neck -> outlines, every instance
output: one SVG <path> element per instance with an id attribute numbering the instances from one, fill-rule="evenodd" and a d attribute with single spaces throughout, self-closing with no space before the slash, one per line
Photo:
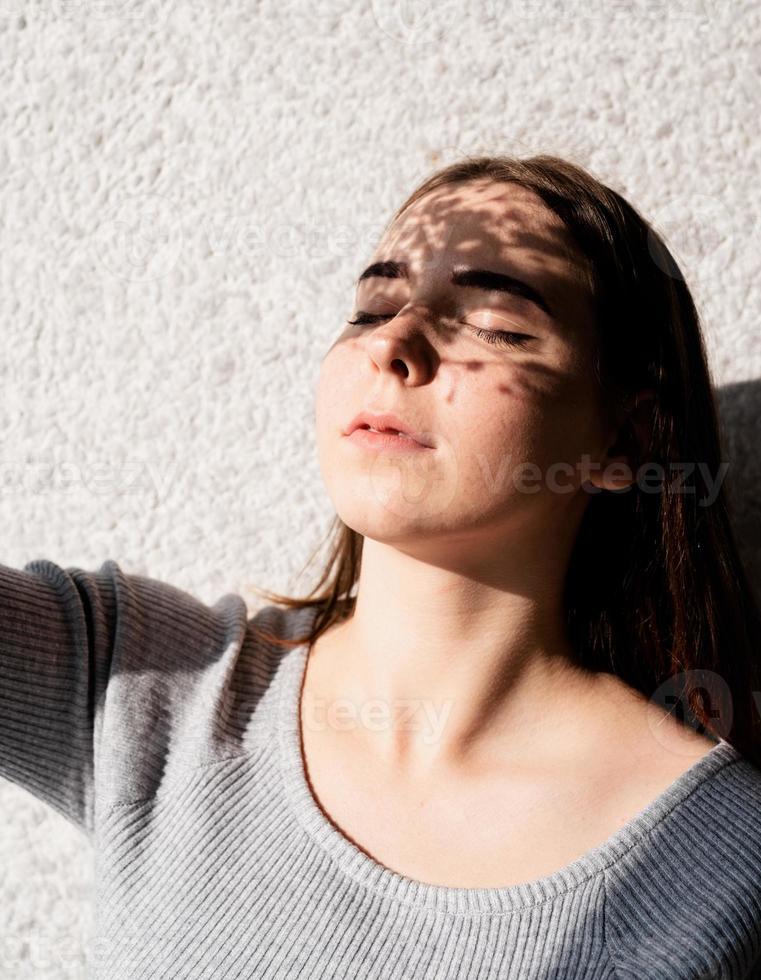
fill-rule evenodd
<path id="1" fill-rule="evenodd" d="M 585 730 L 577 705 L 596 691 L 599 678 L 577 667 L 566 635 L 562 576 L 553 570 L 564 569 L 557 556 L 533 542 L 531 549 L 511 548 L 511 561 L 480 562 L 479 568 L 453 565 L 450 545 L 448 565 L 365 538 L 354 615 L 329 630 L 315 645 L 314 662 L 324 681 L 320 689 L 333 692 L 337 702 L 325 719 L 356 731 L 377 757 L 398 772 L 421 773 L 435 769 L 489 766 L 505 759 L 506 745 L 511 759 L 531 758 L 536 764 L 544 750 L 556 765 L 565 750 L 572 754 Z"/>

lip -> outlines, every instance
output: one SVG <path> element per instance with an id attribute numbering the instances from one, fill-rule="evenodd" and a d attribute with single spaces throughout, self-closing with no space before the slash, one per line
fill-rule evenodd
<path id="1" fill-rule="evenodd" d="M 416 431 L 397 416 L 389 412 L 376 413 L 363 411 L 358 414 L 349 424 L 344 434 L 358 439 L 363 438 L 357 433 L 362 433 L 368 437 L 373 437 L 372 442 L 364 438 L 365 444 L 396 446 L 400 445 L 417 446 L 421 448 L 433 448 L 433 444 L 427 433 Z M 395 433 L 403 433 L 407 438 L 401 437 Z M 370 428 L 382 431 L 370 432 Z"/>
<path id="2" fill-rule="evenodd" d="M 348 440 L 363 448 L 378 451 L 385 451 L 415 453 L 430 451 L 430 447 L 425 446 L 410 437 L 393 434 L 389 432 L 375 432 L 368 429 L 356 428 L 348 436 Z"/>

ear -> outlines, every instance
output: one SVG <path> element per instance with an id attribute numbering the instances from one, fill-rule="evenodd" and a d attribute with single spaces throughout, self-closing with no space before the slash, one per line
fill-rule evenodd
<path id="1" fill-rule="evenodd" d="M 642 388 L 632 395 L 625 402 L 621 413 L 622 419 L 614 432 L 614 439 L 601 462 L 600 469 L 591 471 L 589 477 L 589 482 L 600 489 L 619 490 L 635 483 L 637 470 L 646 452 L 652 430 L 653 414 L 656 403 L 656 391 L 650 388 Z"/>

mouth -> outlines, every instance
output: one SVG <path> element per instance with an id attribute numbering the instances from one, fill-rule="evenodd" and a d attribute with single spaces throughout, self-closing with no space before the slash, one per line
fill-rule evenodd
<path id="1" fill-rule="evenodd" d="M 428 452 L 431 447 L 424 445 L 409 435 L 392 429 L 378 430 L 368 426 L 358 426 L 347 435 L 350 441 L 366 449 L 383 450 L 389 450 L 399 452 Z"/>
<path id="2" fill-rule="evenodd" d="M 412 436 L 400 430 L 396 430 L 392 428 L 376 428 L 366 425 L 362 425 L 357 427 L 359 429 L 371 432 L 384 433 L 402 437 L 403 438 L 412 439 Z"/>
<path id="3" fill-rule="evenodd" d="M 380 445 L 379 439 L 384 437 L 389 445 L 408 444 L 416 445 L 422 448 L 433 448 L 433 444 L 427 432 L 417 432 L 403 420 L 389 412 L 378 413 L 360 412 L 351 422 L 343 434 L 352 437 L 370 439 L 375 439 L 376 444 Z"/>

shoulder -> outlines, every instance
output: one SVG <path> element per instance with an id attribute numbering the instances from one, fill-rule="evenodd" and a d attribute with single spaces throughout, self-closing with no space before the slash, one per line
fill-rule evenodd
<path id="1" fill-rule="evenodd" d="M 617 966 L 656 980 L 676 975 L 747 976 L 733 972 L 738 961 L 748 967 L 761 949 L 761 770 L 724 741 L 717 750 L 688 770 L 681 781 L 682 793 L 642 838 L 606 870 L 606 938 Z M 711 973 L 699 972 L 711 962 Z"/>
<path id="2" fill-rule="evenodd" d="M 183 778 L 190 772 L 268 745 L 276 700 L 275 680 L 281 664 L 296 647 L 279 641 L 296 641 L 310 618 L 303 611 L 268 605 L 251 615 L 242 596 L 228 592 L 211 603 L 165 581 L 141 575 L 125 574 L 114 561 L 108 563 L 114 586 L 115 633 L 106 695 L 100 715 L 99 769 L 101 794 L 106 805 L 152 798 L 161 786 Z"/>

